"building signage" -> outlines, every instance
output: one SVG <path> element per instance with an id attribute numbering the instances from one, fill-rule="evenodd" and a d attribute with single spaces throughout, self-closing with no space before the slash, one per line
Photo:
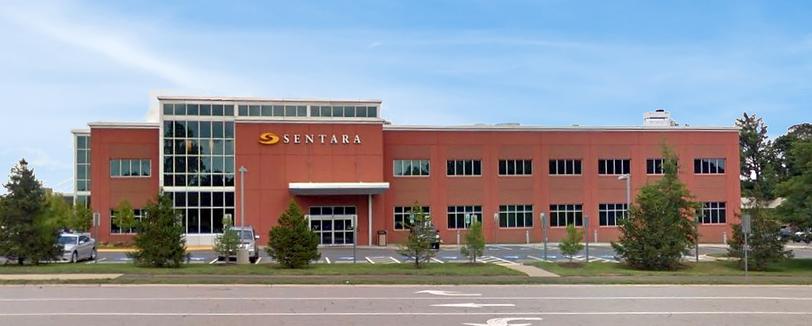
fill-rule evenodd
<path id="1" fill-rule="evenodd" d="M 360 135 L 340 134 L 284 134 L 280 137 L 274 133 L 266 132 L 259 135 L 259 144 L 270 145 L 276 144 L 281 141 L 284 144 L 316 144 L 361 144 L 362 142 Z"/>

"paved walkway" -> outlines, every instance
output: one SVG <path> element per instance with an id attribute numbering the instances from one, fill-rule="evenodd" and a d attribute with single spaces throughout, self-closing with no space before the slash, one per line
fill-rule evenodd
<path id="1" fill-rule="evenodd" d="M 124 274 L 0 274 L 0 281 L 7 281 L 11 280 L 18 281 L 30 281 L 53 280 L 89 280 L 112 279 L 122 276 Z"/>

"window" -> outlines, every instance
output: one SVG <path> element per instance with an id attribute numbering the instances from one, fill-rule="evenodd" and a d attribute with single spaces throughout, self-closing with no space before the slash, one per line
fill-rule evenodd
<path id="1" fill-rule="evenodd" d="M 533 226 L 533 209 L 532 205 L 499 205 L 499 228 L 528 228 Z"/>
<path id="2" fill-rule="evenodd" d="M 185 191 L 181 192 L 168 192 L 167 194 L 173 199 L 173 203 L 186 232 L 190 234 L 203 234 L 222 233 L 224 218 L 229 217 L 234 221 L 234 191 L 228 191 L 224 192 L 216 191 Z"/>
<path id="3" fill-rule="evenodd" d="M 652 175 L 660 175 L 664 174 L 663 166 L 664 162 L 664 159 L 660 158 L 658 159 L 647 159 L 646 167 L 647 171 L 647 174 Z"/>
<path id="4" fill-rule="evenodd" d="M 532 160 L 499 160 L 499 175 L 507 176 L 512 175 L 532 175 Z"/>
<path id="5" fill-rule="evenodd" d="M 582 174 L 582 164 L 581 160 L 576 160 L 569 159 L 565 160 L 549 160 L 549 175 L 578 175 Z"/>
<path id="6" fill-rule="evenodd" d="M 394 176 L 429 176 L 430 170 L 429 160 L 394 160 L 393 163 Z"/>
<path id="7" fill-rule="evenodd" d="M 702 210 L 701 221 L 702 224 L 724 224 L 726 221 L 726 202 L 704 202 Z"/>
<path id="8" fill-rule="evenodd" d="M 75 149 L 76 153 L 75 166 L 75 192 L 83 192 L 90 191 L 90 176 L 91 172 L 90 167 L 91 158 L 90 143 L 90 136 L 86 135 L 75 135 Z"/>
<path id="9" fill-rule="evenodd" d="M 481 206 L 449 206 L 447 214 L 448 222 L 448 229 L 467 229 L 474 220 L 475 219 L 480 223 L 482 223 L 482 211 Z M 469 219 L 466 224 L 466 216 L 469 216 Z"/>
<path id="10" fill-rule="evenodd" d="M 622 204 L 599 204 L 599 226 L 616 226 L 620 220 L 627 217 L 628 205 L 624 203 Z"/>
<path id="11" fill-rule="evenodd" d="M 412 213 L 412 206 L 395 206 L 394 209 L 394 230 L 410 230 L 413 224 L 414 220 Z M 421 209 L 422 213 L 426 216 L 430 216 L 430 206 L 422 206 Z"/>
<path id="12" fill-rule="evenodd" d="M 722 158 L 717 158 L 713 159 L 694 159 L 694 174 L 724 174 L 726 161 Z"/>
<path id="13" fill-rule="evenodd" d="M 583 220 L 582 204 L 559 204 L 557 205 L 550 205 L 550 226 L 555 227 L 564 227 L 570 224 L 574 224 L 576 226 L 582 226 Z"/>
<path id="14" fill-rule="evenodd" d="M 311 116 L 316 117 L 365 117 L 373 118 L 377 117 L 377 107 L 373 106 L 311 106 Z"/>
<path id="15" fill-rule="evenodd" d="M 234 110 L 234 105 L 229 104 L 227 105 L 198 104 L 170 103 L 163 103 L 163 115 L 186 116 L 233 116 Z M 238 112 L 242 113 L 244 111 L 241 105 Z M 248 109 L 246 105 L 246 110 Z"/>
<path id="16" fill-rule="evenodd" d="M 110 160 L 110 177 L 149 177 L 151 174 L 151 160 L 135 159 L 117 159 L 115 160 Z"/>
<path id="17" fill-rule="evenodd" d="M 481 160 L 447 160 L 447 176 L 481 176 Z"/>
<path id="18" fill-rule="evenodd" d="M 630 173 L 630 159 L 599 159 L 598 164 L 598 175 L 621 175 Z"/>
<path id="19" fill-rule="evenodd" d="M 115 234 L 119 234 L 136 233 L 136 228 L 132 228 L 124 229 L 120 228 L 116 223 L 116 213 L 115 209 L 110 211 L 111 223 L 110 221 L 111 229 L 111 233 Z M 144 211 L 140 209 L 133 209 L 134 217 L 136 223 L 140 222 L 143 219 Z"/>

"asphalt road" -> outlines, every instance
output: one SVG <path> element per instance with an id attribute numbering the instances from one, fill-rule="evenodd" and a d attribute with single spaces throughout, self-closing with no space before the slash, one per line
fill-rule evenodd
<path id="1" fill-rule="evenodd" d="M 132 286 L 55 286 L 5 286 L 0 288 L 0 325 L 130 325 L 134 326 L 181 325 L 421 325 L 526 325 L 769 325 L 808 325 L 812 317 L 812 287 L 804 286 L 478 286 L 210 286 L 203 285 L 191 286 L 142 285 Z"/>
<path id="2" fill-rule="evenodd" d="M 530 245 L 487 245 L 484 256 L 493 261 L 531 262 L 544 259 L 543 246 L 538 244 Z M 396 248 L 388 247 L 358 247 L 356 251 L 356 261 L 362 263 L 368 263 L 372 262 L 382 264 L 403 262 L 409 258 L 398 254 Z M 319 262 L 324 263 L 349 263 L 353 261 L 353 252 L 352 247 L 321 247 L 320 250 L 322 257 Z M 613 262 L 615 261 L 613 249 L 609 245 L 590 246 L 590 260 Z M 458 262 L 467 259 L 460 253 L 458 248 L 450 246 L 443 246 L 437 254 L 435 259 L 444 262 Z M 193 251 L 190 258 L 192 263 L 209 263 L 217 259 L 217 255 L 211 251 Z M 100 258 L 102 263 L 119 263 L 130 262 L 125 253 L 102 252 Z M 812 258 L 812 245 L 801 245 L 789 244 L 788 248 L 792 249 L 796 258 Z M 714 253 L 725 253 L 727 249 L 721 246 L 708 246 L 700 245 L 700 254 L 703 260 L 711 258 L 705 256 Z M 548 245 L 547 259 L 557 261 L 568 260 L 559 251 L 556 244 Z M 273 262 L 262 249 L 260 253 L 262 258 L 259 263 L 268 263 Z M 580 261 L 585 260 L 584 251 L 575 258 Z M 693 259 L 693 256 L 689 256 L 685 259 Z"/>

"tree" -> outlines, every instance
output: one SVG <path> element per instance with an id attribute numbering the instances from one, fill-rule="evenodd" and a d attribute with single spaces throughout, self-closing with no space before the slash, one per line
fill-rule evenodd
<path id="1" fill-rule="evenodd" d="M 750 248 L 748 255 L 748 265 L 751 270 L 766 270 L 769 263 L 777 262 L 792 257 L 792 250 L 784 250 L 784 245 L 787 240 L 782 238 L 777 235 L 777 231 L 780 227 L 780 224 L 776 218 L 770 214 L 772 210 L 756 206 L 746 210 L 751 217 L 751 233 L 748 237 L 748 244 Z M 728 252 L 731 257 L 740 258 L 739 266 L 744 269 L 744 238 L 740 224 L 733 226 L 733 237 L 728 241 L 729 247 Z"/>
<path id="2" fill-rule="evenodd" d="M 38 264 L 42 261 L 55 260 L 62 252 L 61 246 L 57 244 L 58 229 L 54 223 L 49 223 L 44 213 L 47 213 L 45 191 L 24 159 L 12 168 L 10 178 L 5 187 L 8 193 L 3 197 L 0 206 L 0 256 L 10 257 L 15 259 L 21 266 L 26 260 L 33 264 Z"/>
<path id="3" fill-rule="evenodd" d="M 46 192 L 44 202 L 45 200 L 43 212 L 41 214 L 48 225 L 56 229 L 72 229 L 71 225 L 73 218 L 73 208 L 60 197 L 49 192 Z"/>
<path id="4" fill-rule="evenodd" d="M 226 263 L 230 263 L 230 257 L 235 256 L 240 243 L 240 240 L 238 232 L 232 228 L 233 223 L 231 218 L 223 218 L 224 232 L 215 239 L 214 251 L 217 252 L 220 257 L 223 257 Z"/>
<path id="5" fill-rule="evenodd" d="M 127 230 L 131 230 L 136 227 L 137 222 L 135 218 L 135 213 L 133 208 L 131 204 L 126 200 L 122 200 L 117 206 L 115 210 L 115 215 L 112 222 L 124 233 L 128 233 Z"/>
<path id="6" fill-rule="evenodd" d="M 782 217 L 785 221 L 797 226 L 806 227 L 812 226 L 812 140 L 795 143 L 790 151 L 792 159 L 792 167 L 796 169 L 797 173 L 778 185 L 778 193 L 785 199 L 778 208 L 778 212 L 781 213 Z"/>
<path id="7" fill-rule="evenodd" d="M 741 162 L 740 167 L 742 193 L 745 197 L 752 198 L 761 198 L 767 200 L 774 199 L 774 190 L 778 176 L 774 165 L 776 159 L 772 144 L 768 138 L 767 131 L 767 127 L 762 118 L 744 113 L 743 116 L 736 121 L 736 126 L 740 128 L 740 158 Z"/>
<path id="8" fill-rule="evenodd" d="M 73 206 L 71 218 L 68 227 L 81 232 L 85 232 L 89 231 L 92 226 L 93 220 L 93 214 L 90 208 L 83 204 L 78 204 Z"/>
<path id="9" fill-rule="evenodd" d="M 318 250 L 319 239 L 317 234 L 311 230 L 300 208 L 292 199 L 288 208 L 279 218 L 279 225 L 273 227 L 269 233 L 269 244 L 266 250 L 270 256 L 287 268 L 301 268 L 307 266 L 311 261 L 320 259 L 320 254 Z"/>
<path id="10" fill-rule="evenodd" d="M 574 224 L 568 224 L 566 228 L 567 235 L 559 244 L 559 248 L 563 255 L 566 255 L 569 259 L 570 262 L 572 262 L 573 256 L 583 249 L 585 247 L 581 242 L 584 236 L 582 231 L 575 228 Z"/>
<path id="11" fill-rule="evenodd" d="M 482 256 L 484 252 L 485 246 L 485 241 L 482 229 L 482 225 L 475 219 L 470 225 L 470 227 L 465 237 L 465 246 L 463 246 L 461 250 L 462 254 L 468 257 L 472 263 L 476 263 L 477 257 Z"/>
<path id="12" fill-rule="evenodd" d="M 775 164 L 778 174 L 778 181 L 781 182 L 787 181 L 790 177 L 801 174 L 802 169 L 795 165 L 795 160 L 792 150 L 793 146 L 797 143 L 812 140 L 812 123 L 802 123 L 789 128 L 786 134 L 779 137 L 774 141 L 773 145 L 776 156 L 775 160 Z"/>
<path id="13" fill-rule="evenodd" d="M 414 259 L 414 264 L 416 268 L 421 268 L 423 263 L 428 263 L 435 253 L 431 248 L 431 244 L 435 237 L 436 232 L 431 221 L 431 217 L 423 212 L 421 207 L 416 203 L 411 209 L 413 221 L 407 241 L 401 247 L 398 251 L 400 254 Z"/>
<path id="14" fill-rule="evenodd" d="M 665 270 L 678 268 L 681 258 L 694 243 L 697 236 L 697 227 L 694 220 L 698 207 L 696 203 L 691 200 L 692 196 L 684 185 L 678 180 L 678 158 L 669 148 L 664 146 L 663 152 L 664 162 L 663 166 L 664 174 L 663 178 L 654 183 L 642 187 L 636 199 L 636 204 L 631 208 L 629 218 L 622 220 L 619 226 L 621 233 L 619 240 L 611 244 L 614 249 L 631 267 L 649 270 Z"/>
<path id="15" fill-rule="evenodd" d="M 128 254 L 134 261 L 138 265 L 157 267 L 179 267 L 186 257 L 184 230 L 178 214 L 173 208 L 172 201 L 167 194 L 159 193 L 154 202 L 150 201 L 145 208 L 145 215 L 139 225 L 140 231 L 133 240 L 137 251 Z"/>

